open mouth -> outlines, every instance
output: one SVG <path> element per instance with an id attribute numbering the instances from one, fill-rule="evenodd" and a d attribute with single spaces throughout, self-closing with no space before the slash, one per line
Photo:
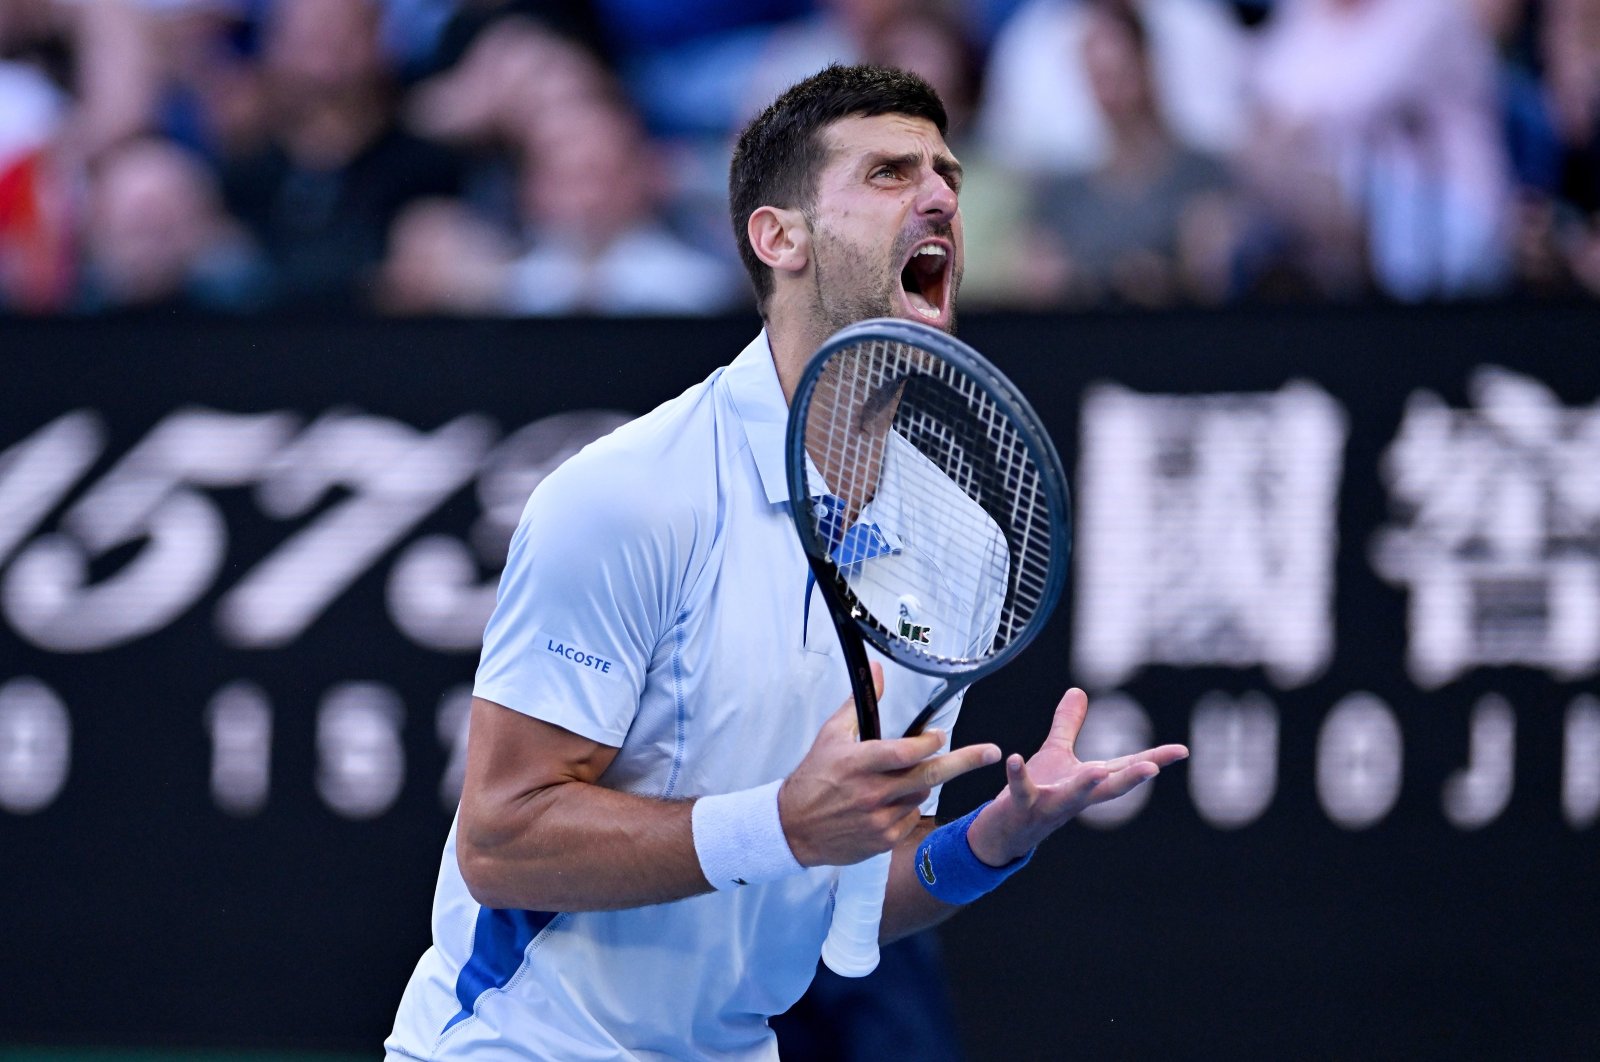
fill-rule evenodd
<path id="1" fill-rule="evenodd" d="M 926 241 L 915 246 L 901 272 L 900 279 L 907 304 L 921 318 L 934 323 L 942 323 L 946 315 L 951 264 L 950 246 L 940 241 Z"/>

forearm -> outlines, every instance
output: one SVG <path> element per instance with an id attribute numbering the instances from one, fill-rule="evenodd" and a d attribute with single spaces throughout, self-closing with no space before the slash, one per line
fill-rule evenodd
<path id="1" fill-rule="evenodd" d="M 935 898 L 919 881 L 915 864 L 918 845 L 939 824 L 931 817 L 925 817 L 911 836 L 896 847 L 892 861 L 880 930 L 880 942 L 886 944 L 943 922 L 962 908 L 957 905 L 947 904 Z"/>
<path id="2" fill-rule="evenodd" d="M 697 859 L 693 838 L 690 801 L 663 801 L 614 791 L 588 782 L 568 781 L 538 789 L 491 822 L 469 816 L 465 805 L 457 845 L 459 867 L 474 898 L 489 907 L 557 911 L 621 909 L 671 901 L 710 891 Z"/>

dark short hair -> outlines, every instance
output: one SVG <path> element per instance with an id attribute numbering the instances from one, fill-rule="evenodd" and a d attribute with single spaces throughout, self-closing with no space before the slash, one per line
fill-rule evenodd
<path id="1" fill-rule="evenodd" d="M 809 209 L 814 199 L 816 176 L 828 159 L 821 135 L 828 126 L 846 117 L 897 114 L 930 120 L 942 136 L 947 132 L 947 115 L 936 91 L 918 75 L 888 67 L 834 65 L 790 87 L 744 129 L 733 152 L 729 178 L 730 211 L 737 245 L 762 309 L 773 289 L 772 271 L 756 255 L 746 234 L 750 216 L 762 206 Z"/>

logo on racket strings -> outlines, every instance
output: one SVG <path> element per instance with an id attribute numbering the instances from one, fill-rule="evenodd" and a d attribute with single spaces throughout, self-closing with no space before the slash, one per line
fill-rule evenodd
<path id="1" fill-rule="evenodd" d="M 900 637 L 914 644 L 923 645 L 931 644 L 932 626 L 916 622 L 917 614 L 921 607 L 916 598 L 910 595 L 906 595 L 899 598 L 897 632 Z"/>

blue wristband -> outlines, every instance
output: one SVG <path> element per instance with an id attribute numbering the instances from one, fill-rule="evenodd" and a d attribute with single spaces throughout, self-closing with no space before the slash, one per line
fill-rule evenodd
<path id="1" fill-rule="evenodd" d="M 931 895 L 945 903 L 956 905 L 968 904 L 989 892 L 1030 861 L 1033 851 L 1001 867 L 990 867 L 974 854 L 967 840 L 968 829 L 987 803 L 962 818 L 938 828 L 928 835 L 917 849 L 916 862 L 918 880 Z"/>

